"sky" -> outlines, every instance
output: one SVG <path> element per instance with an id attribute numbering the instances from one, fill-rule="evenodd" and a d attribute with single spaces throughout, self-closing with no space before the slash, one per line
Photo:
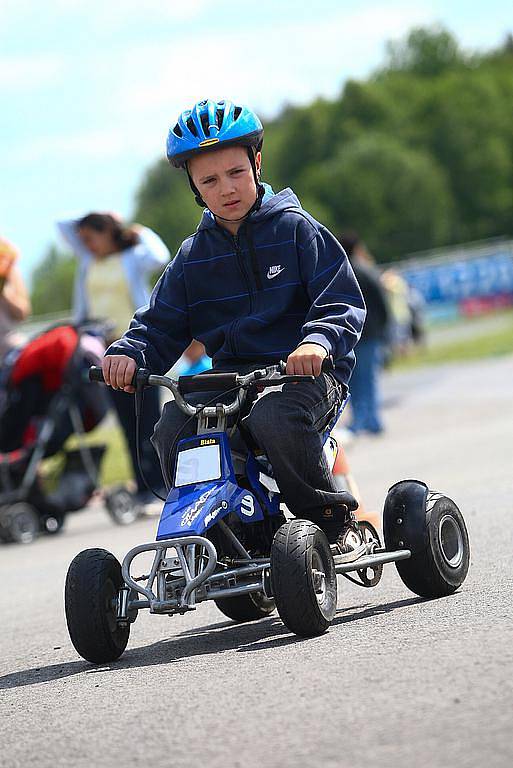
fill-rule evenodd
<path id="1" fill-rule="evenodd" d="M 54 0 L 0 0 L 0 234 L 12 240 L 21 250 L 21 267 L 26 279 L 52 242 L 57 242 L 55 220 L 96 210 L 116 211 L 129 220 L 134 213 L 136 192 L 147 169 L 164 154 L 167 132 L 181 111 L 203 98 L 228 98 L 252 106 L 264 120 L 275 116 L 287 104 L 307 104 L 317 96 L 336 98 L 348 78 L 363 79 L 384 62 L 387 41 L 401 39 L 412 27 L 444 24 L 466 50 L 484 50 L 498 46 L 513 29 L 513 6 L 510 0 L 490 0 L 486 3 L 470 3 L 466 0 L 400 0 L 347 2 L 343 0 L 317 0 L 300 4 L 297 0 L 262 0 L 250 4 L 227 0 Z"/>

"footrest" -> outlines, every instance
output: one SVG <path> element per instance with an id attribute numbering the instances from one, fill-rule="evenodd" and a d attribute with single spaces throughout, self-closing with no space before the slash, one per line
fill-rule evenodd
<path id="1" fill-rule="evenodd" d="M 390 562 L 395 562 L 399 560 L 408 559 L 411 555 L 411 550 L 400 550 L 389 552 L 385 550 L 379 550 L 370 555 L 365 555 L 350 563 L 344 562 L 340 562 L 342 556 L 334 555 L 334 560 L 336 573 L 345 573 L 355 571 Z"/>

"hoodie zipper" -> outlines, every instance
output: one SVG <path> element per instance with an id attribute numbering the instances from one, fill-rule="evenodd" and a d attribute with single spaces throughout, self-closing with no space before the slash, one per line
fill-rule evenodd
<path id="1" fill-rule="evenodd" d="M 240 240 L 238 234 L 233 237 L 236 256 L 239 267 L 243 275 L 248 290 L 250 309 L 250 315 L 253 311 L 253 289 L 246 268 L 244 261 L 244 257 L 240 245 Z"/>
<path id="2" fill-rule="evenodd" d="M 249 278 L 244 264 L 244 260 L 241 248 L 238 234 L 234 236 L 224 231 L 224 233 L 231 242 L 234 248 L 236 257 L 237 264 L 242 275 L 248 292 L 249 304 L 249 313 L 251 314 L 253 310 L 253 293 Z M 235 336 L 236 329 L 240 321 L 237 318 L 232 324 L 229 335 L 230 345 L 236 357 L 238 352 Z"/>
<path id="3" fill-rule="evenodd" d="M 251 282 L 250 277 L 246 268 L 244 257 L 240 244 L 239 234 L 233 235 L 225 234 L 232 242 L 234 247 L 237 263 L 245 282 L 248 291 L 249 305 L 249 315 L 253 314 L 254 304 L 254 294 L 255 290 Z M 248 251 L 250 256 L 252 271 L 257 291 L 262 290 L 261 276 L 258 267 L 258 263 L 252 237 L 252 233 L 247 223 L 240 228 L 244 227 L 246 231 L 248 243 Z M 230 344 L 236 356 L 238 354 L 238 350 L 235 333 L 240 323 L 240 319 L 236 319 L 232 325 L 230 332 Z"/>
<path id="4" fill-rule="evenodd" d="M 254 246 L 253 234 L 251 226 L 248 221 L 246 224 L 246 231 L 248 243 L 248 248 L 250 256 L 252 268 L 253 275 L 255 282 L 256 287 L 258 291 L 262 290 L 262 284 L 257 255 L 256 250 Z"/>

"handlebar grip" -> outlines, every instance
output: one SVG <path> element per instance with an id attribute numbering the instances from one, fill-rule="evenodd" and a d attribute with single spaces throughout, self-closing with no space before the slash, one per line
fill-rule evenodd
<path id="1" fill-rule="evenodd" d="M 178 387 L 181 395 L 194 392 L 221 391 L 232 389 L 238 386 L 238 373 L 203 373 L 189 376 L 180 376 L 178 379 Z"/>
<path id="2" fill-rule="evenodd" d="M 104 383 L 104 378 L 102 368 L 97 366 L 93 366 L 89 368 L 89 380 L 92 382 L 99 382 Z"/>
<path id="3" fill-rule="evenodd" d="M 150 373 L 147 369 L 141 368 L 136 370 L 132 379 L 131 385 L 135 387 L 138 384 L 147 384 Z M 98 366 L 93 366 L 89 368 L 89 381 L 94 382 L 105 383 L 102 368 Z"/>

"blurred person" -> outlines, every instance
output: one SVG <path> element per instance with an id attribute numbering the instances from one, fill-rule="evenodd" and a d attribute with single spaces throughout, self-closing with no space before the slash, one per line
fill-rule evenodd
<path id="1" fill-rule="evenodd" d="M 194 339 L 184 352 L 180 361 L 179 361 L 177 373 L 182 376 L 195 375 L 212 368 L 212 359 L 206 354 L 205 345 Z"/>
<path id="2" fill-rule="evenodd" d="M 353 512 L 359 506 L 349 491 L 338 491 L 323 452 L 322 434 L 342 405 L 354 361 L 353 348 L 359 337 L 365 315 L 364 303 L 349 262 L 335 236 L 303 209 L 291 188 L 276 193 L 260 180 L 263 128 L 258 116 L 247 107 L 226 101 L 203 100 L 181 114 L 168 134 L 167 157 L 173 166 L 184 170 L 203 214 L 196 233 L 186 239 L 152 294 L 150 306 L 137 313 L 128 331 L 108 349 L 103 362 L 104 379 L 114 387 L 132 392 L 131 379 L 138 365 L 147 367 L 156 373 L 164 372 L 177 360 L 194 337 L 203 342 L 216 370 L 248 372 L 286 359 L 286 373 L 313 376 L 314 380 L 285 384 L 281 391 L 270 392 L 256 401 L 243 417 L 244 428 L 270 460 L 284 501 L 295 516 L 316 522 L 346 561 L 355 560 L 366 548 Z M 152 440 L 158 451 L 167 486 L 171 486 L 177 437 L 191 436 L 197 427 L 171 402 L 166 404 Z M 322 363 L 329 354 L 334 360 L 334 372 L 322 372 Z"/>
<path id="3" fill-rule="evenodd" d="M 91 212 L 81 218 L 56 222 L 59 232 L 78 258 L 78 266 L 75 282 L 73 314 L 75 322 L 83 322 L 91 319 L 107 321 L 113 325 L 108 343 L 118 337 L 128 326 L 135 310 L 149 303 L 149 278 L 169 261 L 169 251 L 157 234 L 150 229 L 137 224 L 127 225 L 117 215 L 107 212 Z M 137 461 L 137 454 L 134 407 L 133 400 L 126 393 L 109 389 L 110 395 L 127 443 L 136 485 L 136 500 L 142 505 L 151 504 L 155 499 L 144 483 L 143 475 L 151 488 L 161 493 L 163 481 L 150 437 L 160 416 L 159 394 L 157 388 L 149 388 L 145 393 L 142 418 L 140 422 L 142 474 Z"/>
<path id="4" fill-rule="evenodd" d="M 373 266 L 371 257 L 364 243 L 356 232 L 348 232 L 339 239 L 349 259 L 363 295 L 367 309 L 367 313 L 361 337 L 355 348 L 356 362 L 352 375 L 350 387 L 351 397 L 351 419 L 348 428 L 353 434 L 365 432 L 379 435 L 384 429 L 381 413 L 379 390 L 379 379 L 383 358 L 383 347 L 388 336 L 390 320 L 390 310 L 384 288 L 381 282 L 378 270 Z"/>
<path id="5" fill-rule="evenodd" d="M 406 355 L 410 348 L 412 343 L 412 313 L 410 303 L 410 290 L 406 281 L 394 268 L 389 268 L 382 273 L 381 280 L 386 292 L 391 312 L 391 319 L 389 337 L 392 357 Z"/>
<path id="6" fill-rule="evenodd" d="M 426 336 L 425 301 L 420 291 L 409 284 L 408 302 L 410 313 L 410 333 L 412 341 L 416 346 L 423 347 L 426 343 Z"/>
<path id="7" fill-rule="evenodd" d="M 19 255 L 14 245 L 4 238 L 0 237 L 0 367 L 9 350 L 20 345 L 24 337 L 16 330 L 16 326 L 22 321 L 27 318 L 31 311 L 31 306 L 28 292 L 21 274 L 16 265 Z"/>

